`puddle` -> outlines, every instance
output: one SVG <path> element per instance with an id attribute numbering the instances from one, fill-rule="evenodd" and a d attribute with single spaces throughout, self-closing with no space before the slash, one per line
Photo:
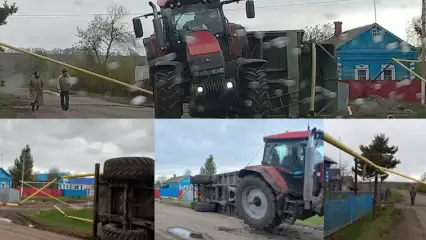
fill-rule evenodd
<path id="1" fill-rule="evenodd" d="M 13 223 L 12 220 L 5 218 L 1 218 L 0 216 L 0 221 L 8 222 L 9 223 Z"/>
<path id="2" fill-rule="evenodd" d="M 166 231 L 182 240 L 214 240 L 213 238 L 205 234 L 196 232 L 193 231 L 185 228 L 177 227 L 171 227 L 167 229 L 168 230 Z"/>

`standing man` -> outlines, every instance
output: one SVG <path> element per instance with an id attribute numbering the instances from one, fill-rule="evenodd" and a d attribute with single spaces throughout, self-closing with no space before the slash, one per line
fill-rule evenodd
<path id="1" fill-rule="evenodd" d="M 60 92 L 60 97 L 61 107 L 63 111 L 67 111 L 69 107 L 69 95 L 71 83 L 70 82 L 70 77 L 66 69 L 64 69 L 58 80 L 58 86 L 57 84 L 58 89 Z"/>
<path id="2" fill-rule="evenodd" d="M 33 74 L 35 76 L 30 77 L 30 78 L 28 82 L 28 86 L 31 106 L 33 113 L 36 109 L 38 112 L 39 106 L 43 104 L 43 89 L 44 85 L 43 81 L 40 77 L 40 73 L 37 69 Z"/>
<path id="3" fill-rule="evenodd" d="M 411 204 L 413 207 L 415 203 L 416 192 L 415 187 L 412 187 L 411 191 L 410 189 Z"/>

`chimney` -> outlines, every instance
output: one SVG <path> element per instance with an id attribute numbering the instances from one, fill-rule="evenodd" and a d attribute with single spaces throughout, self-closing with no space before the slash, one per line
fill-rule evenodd
<path id="1" fill-rule="evenodd" d="M 342 32 L 342 22 L 340 21 L 335 21 L 334 24 L 335 29 L 334 30 L 334 36 L 335 38 L 339 38 L 341 36 Z"/>
<path id="2" fill-rule="evenodd" d="M 176 178 L 176 174 L 175 175 L 174 173 L 173 178 Z"/>

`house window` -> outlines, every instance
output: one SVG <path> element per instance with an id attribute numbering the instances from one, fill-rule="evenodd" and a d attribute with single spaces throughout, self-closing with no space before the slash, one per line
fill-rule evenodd
<path id="1" fill-rule="evenodd" d="M 355 80 L 369 80 L 369 69 L 368 65 L 356 65 L 355 68 Z"/>
<path id="2" fill-rule="evenodd" d="M 372 36 L 375 37 L 379 35 L 379 32 L 377 28 L 372 28 Z"/>
<path id="3" fill-rule="evenodd" d="M 388 65 L 390 66 L 384 65 L 381 66 L 382 71 L 381 78 L 383 80 L 395 80 L 395 66 L 393 65 Z"/>

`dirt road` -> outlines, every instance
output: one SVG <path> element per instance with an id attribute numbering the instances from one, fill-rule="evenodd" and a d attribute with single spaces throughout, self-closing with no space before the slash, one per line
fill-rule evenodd
<path id="1" fill-rule="evenodd" d="M 0 239 L 26 240 L 53 240 L 51 239 L 60 240 L 77 240 L 79 239 L 66 236 L 59 235 L 54 233 L 44 231 L 37 229 L 19 225 L 17 224 L 9 223 L 0 219 Z"/>
<path id="2" fill-rule="evenodd" d="M 44 96 L 44 105 L 40 107 L 39 112 L 31 112 L 30 105 L 13 106 L 17 112 L 18 118 L 154 118 L 154 111 L 152 107 L 141 107 L 109 102 L 95 97 L 83 96 L 78 96 L 74 95 L 70 96 L 70 106 L 69 110 L 65 112 L 61 110 L 60 103 L 59 94 L 51 91 L 45 91 Z M 26 103 L 28 102 L 28 90 L 23 88 L 15 89 L 2 88 L 0 91 L 14 95 Z"/>
<path id="3" fill-rule="evenodd" d="M 206 234 L 212 238 L 212 240 L 246 240 L 250 239 L 257 240 L 288 240 L 292 239 L 317 240 L 323 239 L 323 232 L 309 228 L 300 226 L 283 226 L 278 228 L 275 233 L 266 233 L 253 230 L 246 225 L 240 220 L 232 217 L 215 213 L 202 213 L 186 208 L 174 206 L 167 204 L 156 202 L 155 209 L 156 240 L 177 240 L 179 239 L 168 233 L 167 230 L 170 227 L 180 227 Z"/>
<path id="4" fill-rule="evenodd" d="M 400 216 L 396 216 L 396 220 L 397 224 L 393 229 L 387 236 L 386 240 L 401 239 L 418 240 L 422 240 L 426 239 L 426 195 L 422 195 L 418 194 L 416 198 L 415 206 L 410 206 L 410 200 L 408 191 L 400 191 L 406 198 L 404 203 L 399 204 L 398 203 L 396 207 L 401 210 Z"/>

